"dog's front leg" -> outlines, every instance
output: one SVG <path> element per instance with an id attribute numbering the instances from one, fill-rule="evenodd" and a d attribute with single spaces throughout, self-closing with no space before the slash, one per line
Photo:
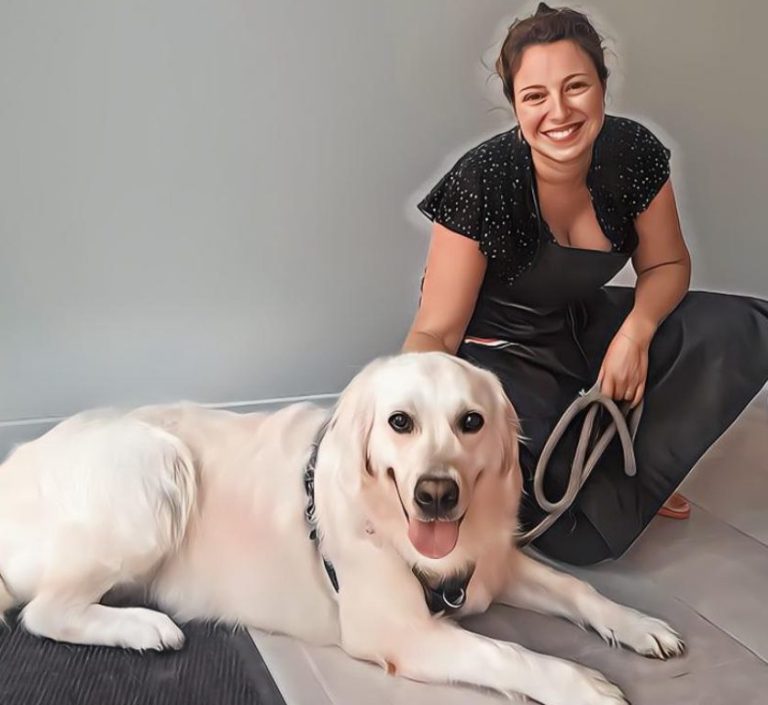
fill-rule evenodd
<path id="1" fill-rule="evenodd" d="M 619 705 L 626 702 L 620 690 L 596 672 L 564 660 L 535 653 L 514 644 L 497 641 L 465 631 L 447 619 L 432 617 L 428 612 L 421 587 L 406 566 L 379 559 L 372 562 L 359 562 L 354 570 L 342 569 L 339 574 L 341 585 L 339 596 L 342 644 L 345 651 L 354 657 L 378 663 L 389 672 L 419 681 L 438 683 L 461 683 L 489 688 L 507 694 L 520 693 L 547 705 Z"/>
<path id="2" fill-rule="evenodd" d="M 563 617 L 582 626 L 589 626 L 611 645 L 623 644 L 643 655 L 663 659 L 682 654 L 685 648 L 681 637 L 663 621 L 645 615 L 635 610 L 616 603 L 603 596 L 588 584 L 572 576 L 555 570 L 519 552 L 515 557 L 505 589 L 498 601 L 509 605 Z"/>

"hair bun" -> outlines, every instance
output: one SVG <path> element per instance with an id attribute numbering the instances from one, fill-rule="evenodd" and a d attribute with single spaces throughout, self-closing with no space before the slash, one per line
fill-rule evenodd
<path id="1" fill-rule="evenodd" d="M 540 2 L 535 12 L 534 16 L 537 16 L 552 13 L 557 11 L 550 7 L 544 2 Z"/>

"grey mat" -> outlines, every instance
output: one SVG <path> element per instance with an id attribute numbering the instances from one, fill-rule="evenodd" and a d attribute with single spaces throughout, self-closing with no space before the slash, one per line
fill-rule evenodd
<path id="1" fill-rule="evenodd" d="M 19 626 L 12 614 L 7 627 L 0 626 L 0 705 L 285 705 L 283 700 L 248 633 L 202 623 L 183 625 L 187 643 L 181 651 L 162 653 L 138 653 L 114 648 L 66 645 L 34 637 Z"/>

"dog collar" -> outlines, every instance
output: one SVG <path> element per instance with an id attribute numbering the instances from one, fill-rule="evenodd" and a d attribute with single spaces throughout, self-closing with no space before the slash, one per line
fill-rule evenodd
<path id="1" fill-rule="evenodd" d="M 465 603 L 468 584 L 474 571 L 474 564 L 470 569 L 459 575 L 443 579 L 437 587 L 431 587 L 428 574 L 414 566 L 412 572 L 422 586 L 428 608 L 432 614 L 443 613 L 450 614 L 459 610 Z M 329 580 L 335 592 L 339 593 L 339 583 L 336 571 L 331 562 L 323 555 L 320 544 L 316 514 L 314 487 L 315 472 L 319 448 L 327 430 L 329 419 L 321 425 L 312 444 L 309 457 L 303 475 L 303 482 L 307 499 L 304 514 L 309 530 L 309 538 L 314 543 L 321 558 Z"/>
<path id="2" fill-rule="evenodd" d="M 411 570 L 419 581 L 424 591 L 426 603 L 432 614 L 442 613 L 451 614 L 459 610 L 465 605 L 468 585 L 474 572 L 475 566 L 471 565 L 468 570 L 441 580 L 437 587 L 431 587 L 428 574 L 415 566 Z"/>

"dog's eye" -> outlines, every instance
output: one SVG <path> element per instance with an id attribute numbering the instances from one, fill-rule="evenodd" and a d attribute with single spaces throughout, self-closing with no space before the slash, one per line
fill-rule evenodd
<path id="1" fill-rule="evenodd" d="M 396 412 L 389 417 L 388 421 L 390 426 L 398 433 L 410 433 L 414 428 L 413 420 L 409 415 L 402 412 Z"/>
<path id="2" fill-rule="evenodd" d="M 460 419 L 460 427 L 463 432 L 468 433 L 474 433 L 480 430 L 484 424 L 484 419 L 478 412 L 468 412 Z"/>

